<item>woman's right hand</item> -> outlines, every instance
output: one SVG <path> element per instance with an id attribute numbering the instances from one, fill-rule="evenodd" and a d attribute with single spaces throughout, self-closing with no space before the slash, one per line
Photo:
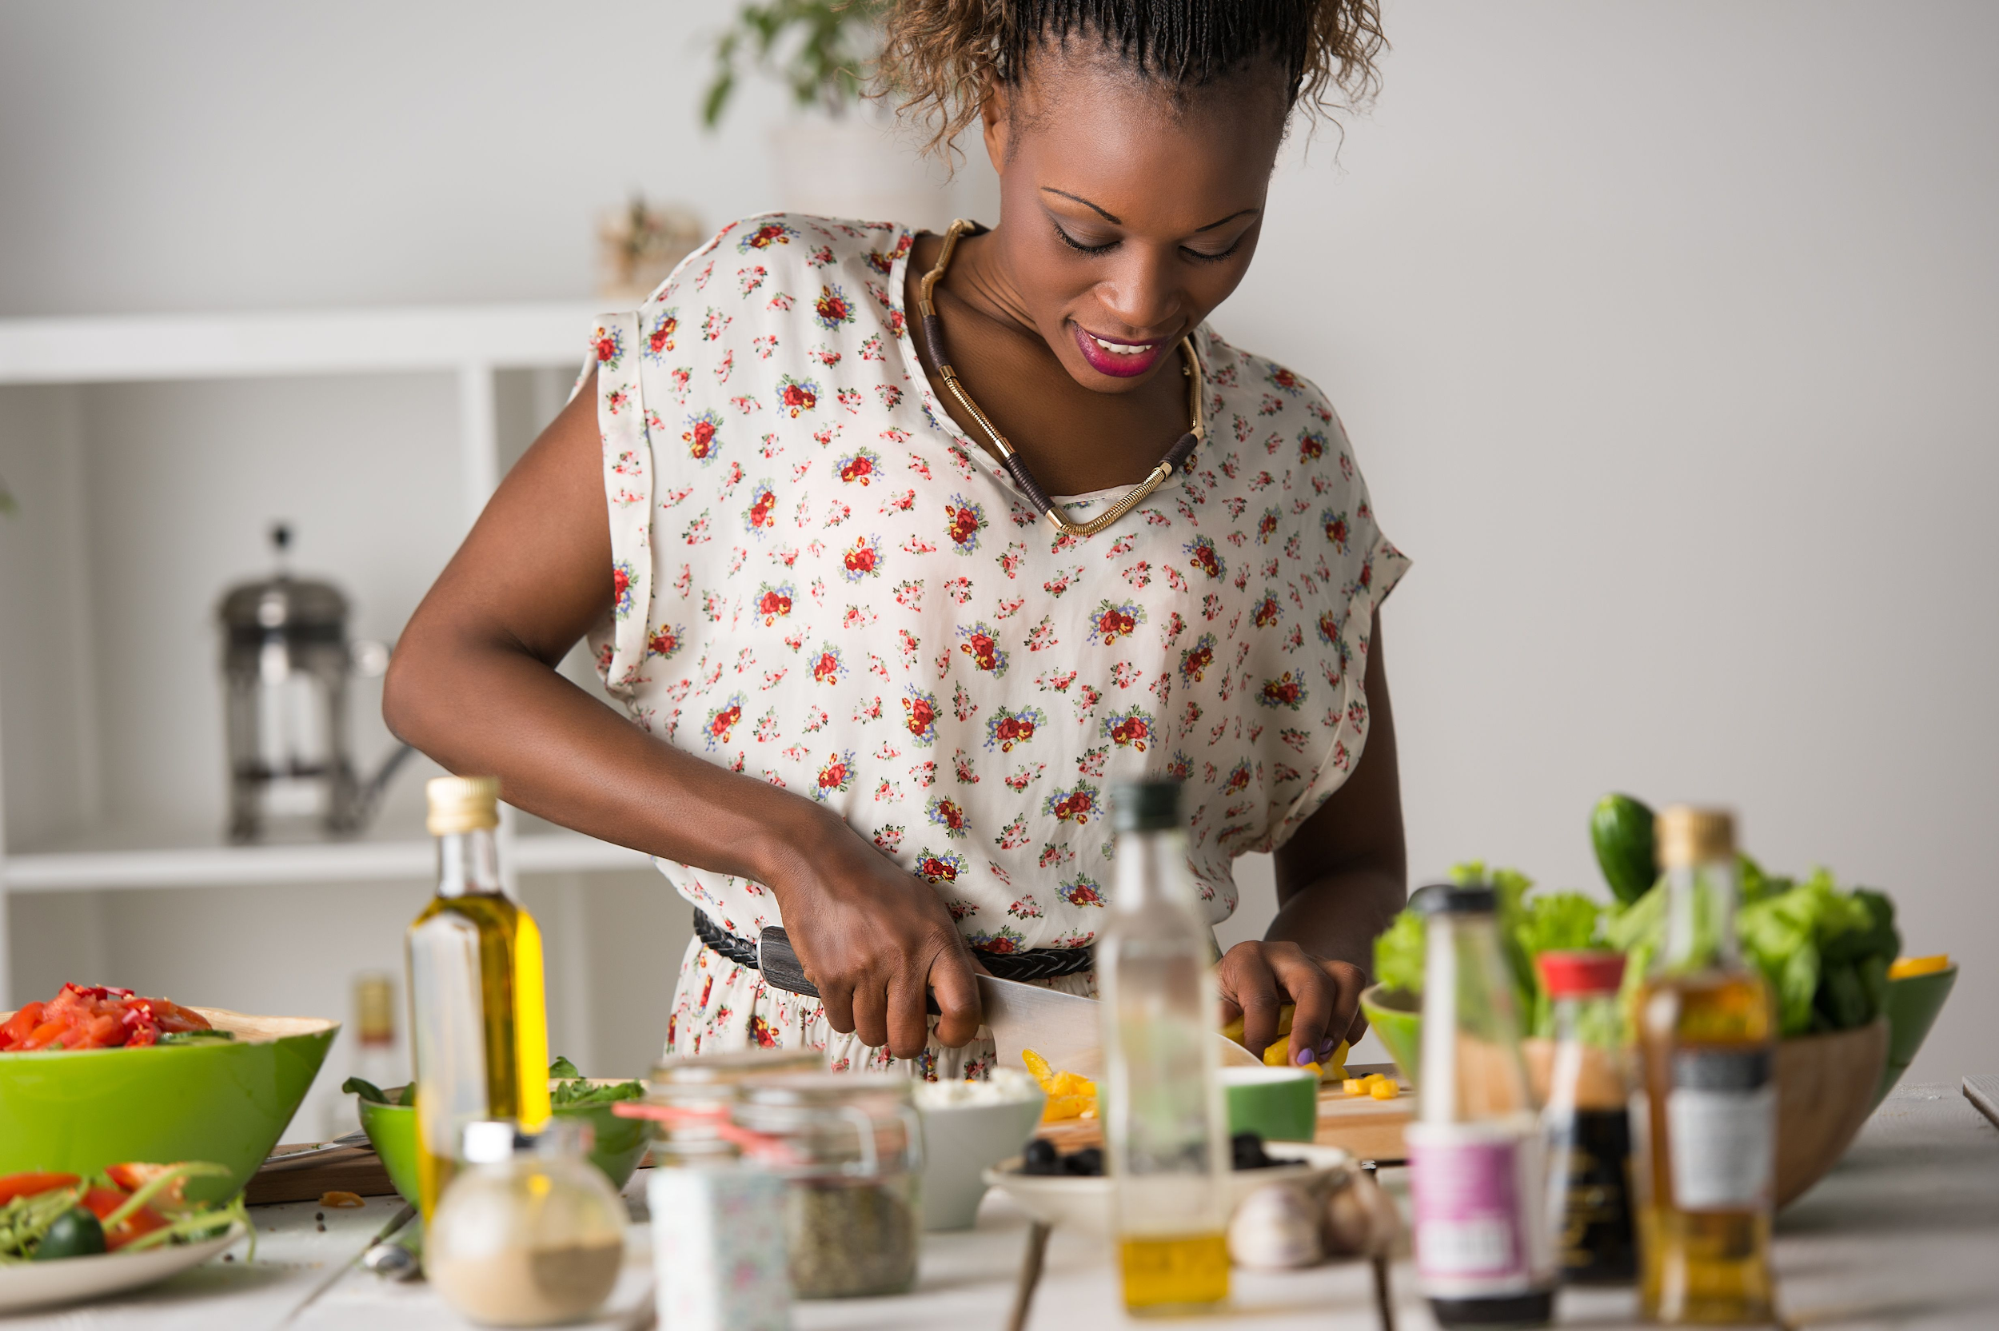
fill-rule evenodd
<path id="1" fill-rule="evenodd" d="M 805 972 L 819 990 L 829 1026 L 902 1059 L 916 1058 L 927 1043 L 926 990 L 934 991 L 938 1008 L 937 1039 L 949 1048 L 965 1045 L 976 1035 L 982 1019 L 971 954 L 936 889 L 879 851 L 840 819 L 810 804 L 803 825 L 776 839 L 781 848 L 764 878 L 777 898 L 788 936 Z"/>

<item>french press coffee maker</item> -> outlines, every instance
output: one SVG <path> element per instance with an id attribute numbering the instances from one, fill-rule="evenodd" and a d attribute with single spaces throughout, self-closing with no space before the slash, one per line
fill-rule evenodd
<path id="1" fill-rule="evenodd" d="M 379 676 L 386 670 L 389 648 L 377 642 L 348 640 L 349 601 L 329 583 L 293 577 L 288 567 L 291 528 L 277 523 L 269 533 L 277 567 L 272 577 L 231 587 L 221 602 L 227 740 L 231 781 L 229 836 L 235 842 L 255 842 L 282 828 L 312 828 L 338 837 L 358 833 L 370 818 L 389 779 L 412 750 L 400 744 L 370 780 L 360 780 L 349 752 L 348 685 L 352 676 Z"/>

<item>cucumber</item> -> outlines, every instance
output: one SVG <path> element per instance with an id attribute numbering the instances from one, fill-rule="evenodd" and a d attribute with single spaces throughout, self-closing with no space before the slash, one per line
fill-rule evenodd
<path id="1" fill-rule="evenodd" d="M 1657 873 L 1653 811 L 1641 801 L 1629 795 L 1614 793 L 1605 795 L 1594 808 L 1590 823 L 1591 839 L 1599 866 L 1616 899 L 1626 905 L 1644 895 L 1655 884 Z"/>

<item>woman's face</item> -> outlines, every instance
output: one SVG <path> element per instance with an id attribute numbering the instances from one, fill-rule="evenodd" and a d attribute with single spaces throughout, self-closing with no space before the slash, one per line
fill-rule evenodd
<path id="1" fill-rule="evenodd" d="M 1281 72 L 1263 63 L 1227 80 L 1174 97 L 1089 45 L 1072 40 L 1064 49 L 1044 48 L 1018 84 L 987 100 L 985 138 L 1001 183 L 1002 224 L 994 237 L 1004 274 L 1024 312 L 1077 383 L 1099 392 L 1129 392 L 1176 359 L 1172 351 L 1242 280 L 1255 250 L 1269 180 L 1283 133 L 1286 109 Z"/>

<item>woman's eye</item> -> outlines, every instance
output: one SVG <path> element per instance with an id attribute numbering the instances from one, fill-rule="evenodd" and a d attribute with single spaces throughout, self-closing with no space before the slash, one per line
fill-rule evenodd
<path id="1" fill-rule="evenodd" d="M 1055 232 L 1067 246 L 1077 251 L 1088 254 L 1102 254 L 1115 247 L 1118 242 L 1114 240 L 1095 245 L 1087 244 L 1070 235 L 1066 230 L 1058 224 L 1054 226 Z"/>
<path id="2" fill-rule="evenodd" d="M 1225 250 L 1214 252 L 1203 251 L 1189 247 L 1182 247 L 1182 252 L 1192 259 L 1202 262 L 1218 262 L 1231 258 L 1240 248 L 1241 240 L 1239 239 Z"/>

